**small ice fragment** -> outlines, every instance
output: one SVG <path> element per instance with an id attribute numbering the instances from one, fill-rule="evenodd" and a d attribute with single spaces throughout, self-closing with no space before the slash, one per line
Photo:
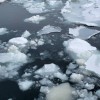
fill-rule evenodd
<path id="1" fill-rule="evenodd" d="M 61 32 L 62 29 L 59 27 L 48 25 L 46 26 L 44 26 L 41 30 L 36 33 L 39 35 L 48 34 L 54 32 Z"/>
<path id="2" fill-rule="evenodd" d="M 29 31 L 26 30 L 22 35 L 22 37 L 27 38 L 31 35 Z"/>
<path id="3" fill-rule="evenodd" d="M 42 21 L 46 19 L 44 16 L 36 15 L 37 16 L 33 16 L 29 18 L 27 18 L 23 21 L 25 22 L 29 22 L 37 24 L 41 23 L 39 22 Z"/>
<path id="4" fill-rule="evenodd" d="M 18 83 L 19 87 L 22 91 L 26 91 L 26 90 L 30 89 L 33 84 L 33 81 L 27 80 L 23 80 L 25 81 L 19 81 Z"/>
<path id="5" fill-rule="evenodd" d="M 84 76 L 80 74 L 72 73 L 71 77 L 70 75 L 70 80 L 71 82 L 80 83 L 84 78 Z"/>
<path id="6" fill-rule="evenodd" d="M 28 41 L 26 38 L 22 37 L 15 37 L 17 38 L 13 38 L 9 40 L 10 45 L 11 44 L 18 45 L 23 45 L 29 42 Z"/>

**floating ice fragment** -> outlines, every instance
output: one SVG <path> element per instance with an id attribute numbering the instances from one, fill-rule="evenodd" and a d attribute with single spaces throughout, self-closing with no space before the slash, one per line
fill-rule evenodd
<path id="1" fill-rule="evenodd" d="M 41 30 L 36 33 L 39 35 L 48 34 L 54 32 L 61 32 L 62 29 L 59 27 L 48 25 L 46 26 L 44 26 Z"/>
<path id="2" fill-rule="evenodd" d="M 94 30 L 96 29 L 91 29 L 81 26 L 74 28 L 69 28 L 69 34 L 71 34 L 76 37 L 83 39 L 87 39 L 96 34 L 100 32 L 100 31 Z"/>
<path id="3" fill-rule="evenodd" d="M 0 28 L 0 35 L 3 35 L 8 33 L 8 30 L 5 28 Z"/>
<path id="4" fill-rule="evenodd" d="M 0 0 L 0 3 L 2 3 L 6 1 L 7 0 Z"/>
<path id="5" fill-rule="evenodd" d="M 15 37 L 17 38 L 13 38 L 9 40 L 10 45 L 11 44 L 18 45 L 24 45 L 29 42 L 28 41 L 26 38 L 22 37 Z"/>
<path id="6" fill-rule="evenodd" d="M 84 76 L 80 74 L 72 73 L 71 77 L 70 75 L 70 80 L 71 82 L 80 83 L 84 78 Z"/>
<path id="7" fill-rule="evenodd" d="M 19 88 L 23 91 L 25 91 L 29 89 L 30 89 L 33 84 L 33 81 L 27 80 L 23 80 L 25 81 L 18 81 Z"/>
<path id="8" fill-rule="evenodd" d="M 100 75 L 99 69 L 100 71 L 100 62 L 99 64 L 100 57 L 100 53 L 96 48 L 96 47 L 91 46 L 89 43 L 81 39 L 75 38 L 77 39 L 71 39 L 67 41 L 66 40 L 63 44 L 65 47 L 66 52 L 77 62 L 77 64 L 85 66 L 87 70 L 94 72 L 99 75 Z"/>
<path id="9" fill-rule="evenodd" d="M 61 11 L 62 14 L 65 19 L 69 21 L 77 23 L 78 22 L 82 24 L 82 23 L 85 24 L 85 23 L 89 25 L 89 22 L 91 26 L 91 23 L 95 25 L 96 25 L 100 26 L 100 13 L 99 15 L 100 7 L 100 1 L 98 0 L 93 0 L 89 1 L 85 0 L 84 1 L 80 0 L 78 0 L 74 2 L 70 0 L 67 0 L 65 5 Z"/>
<path id="10" fill-rule="evenodd" d="M 50 89 L 46 97 L 47 97 L 47 100 L 71 100 L 72 88 L 68 83 L 64 83 L 62 84 L 61 84 Z"/>
<path id="11" fill-rule="evenodd" d="M 77 38 L 73 39 L 71 39 L 67 41 L 64 41 L 63 45 L 64 45 L 66 51 L 74 60 L 78 59 L 82 59 L 86 60 L 97 50 L 96 47 L 91 46 L 89 43 L 81 39 Z"/>
<path id="12" fill-rule="evenodd" d="M 37 24 L 41 23 L 39 22 L 42 21 L 46 19 L 44 16 L 36 15 L 37 16 L 33 16 L 29 18 L 27 18 L 23 21 L 25 22 L 29 22 Z"/>
<path id="13" fill-rule="evenodd" d="M 22 35 L 22 37 L 27 38 L 31 35 L 29 31 L 26 30 Z"/>

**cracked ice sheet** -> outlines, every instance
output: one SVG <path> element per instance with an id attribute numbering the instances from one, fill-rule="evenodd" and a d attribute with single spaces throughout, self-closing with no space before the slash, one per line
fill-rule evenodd
<path id="1" fill-rule="evenodd" d="M 75 2 L 70 1 L 72 0 L 68 0 L 65 5 L 61 11 L 62 14 L 65 19 L 69 21 L 78 23 L 85 24 L 91 26 L 100 26 L 100 12 L 99 14 L 100 10 L 100 0 L 87 0 L 89 1 L 85 0 L 84 1 L 82 0 L 78 0 Z"/>
<path id="2" fill-rule="evenodd" d="M 78 26 L 80 27 L 73 28 L 69 28 L 69 34 L 71 34 L 76 37 L 83 39 L 88 39 L 92 36 L 98 34 L 100 31 L 94 29 L 90 29 L 86 27 L 82 26 Z"/>

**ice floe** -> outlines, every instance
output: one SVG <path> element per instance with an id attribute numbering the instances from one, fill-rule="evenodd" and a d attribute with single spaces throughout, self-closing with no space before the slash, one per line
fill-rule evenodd
<path id="1" fill-rule="evenodd" d="M 22 37 L 27 38 L 32 34 L 30 32 L 26 30 L 22 35 Z"/>
<path id="2" fill-rule="evenodd" d="M 34 16 L 31 16 L 33 17 L 27 18 L 23 21 L 25 22 L 28 22 L 38 24 L 42 21 L 46 19 L 46 17 L 38 15 Z"/>
<path id="3" fill-rule="evenodd" d="M 26 91 L 26 90 L 30 89 L 34 82 L 30 80 L 27 80 L 21 81 L 19 79 L 18 83 L 19 87 L 22 91 Z"/>
<path id="4" fill-rule="evenodd" d="M 46 1 L 49 5 L 50 7 L 54 8 L 59 7 L 59 8 L 63 5 L 62 0 L 46 0 Z"/>
<path id="5" fill-rule="evenodd" d="M 59 27 L 48 25 L 46 26 L 44 26 L 41 30 L 36 33 L 39 35 L 48 34 L 54 32 L 61 32 L 62 29 Z"/>
<path id="6" fill-rule="evenodd" d="M 7 0 L 0 0 L 0 3 L 2 3 L 6 1 Z"/>
<path id="7" fill-rule="evenodd" d="M 86 27 L 82 26 L 78 26 L 80 27 L 73 28 L 69 28 L 69 34 L 71 34 L 75 37 L 77 37 L 83 39 L 88 39 L 92 36 L 98 34 L 100 31 L 99 31 L 95 29 L 90 29 Z"/>
<path id="8" fill-rule="evenodd" d="M 10 44 L 17 45 L 24 45 L 28 43 L 28 40 L 26 38 L 22 37 L 17 37 L 13 38 L 8 41 Z"/>
<path id="9" fill-rule="evenodd" d="M 70 77 L 70 81 L 73 82 L 77 82 L 75 83 L 80 82 L 84 79 L 84 76 L 80 74 L 72 73 L 72 75 Z"/>
<path id="10" fill-rule="evenodd" d="M 63 44 L 65 47 L 65 51 L 80 65 L 81 65 L 85 66 L 87 70 L 89 70 L 96 73 L 96 74 L 100 75 L 99 71 L 100 69 L 100 62 L 99 64 L 100 57 L 100 53 L 96 48 L 96 47 L 91 46 L 89 43 L 81 39 L 75 38 L 76 39 L 71 39 L 69 40 L 64 42 Z"/>
<path id="11" fill-rule="evenodd" d="M 85 24 L 86 23 L 87 24 L 88 23 L 91 27 L 91 23 L 93 25 L 94 24 L 100 26 L 100 13 L 99 15 L 100 7 L 100 1 L 98 0 L 87 0 L 89 1 L 85 0 L 84 1 L 80 0 L 75 0 L 77 1 L 67 0 L 65 5 L 61 11 L 62 14 L 64 18 L 72 22 L 74 22 L 79 23 L 77 22 Z"/>
<path id="12" fill-rule="evenodd" d="M 0 28 L 0 35 L 3 35 L 9 33 L 7 29 L 8 28 Z"/>
<path id="13" fill-rule="evenodd" d="M 64 83 L 62 84 L 61 84 L 50 89 L 46 97 L 47 97 L 47 100 L 71 100 L 72 88 L 68 83 Z"/>
<path id="14" fill-rule="evenodd" d="M 17 72 L 20 67 L 24 64 L 27 63 L 27 56 L 23 53 L 20 52 L 16 46 L 12 45 L 8 48 L 8 52 L 4 53 L 0 53 L 0 64 L 1 62 L 0 69 L 0 79 L 3 78 L 12 78 L 17 75 L 18 75 L 18 72 Z"/>

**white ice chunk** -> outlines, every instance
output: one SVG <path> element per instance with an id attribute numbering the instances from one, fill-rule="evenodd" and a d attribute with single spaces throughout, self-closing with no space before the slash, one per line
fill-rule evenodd
<path id="1" fill-rule="evenodd" d="M 95 94 L 100 98 L 100 89 L 98 90 L 97 90 Z"/>
<path id="2" fill-rule="evenodd" d="M 55 73 L 61 69 L 56 65 L 52 63 L 50 64 L 45 64 L 42 68 L 38 69 L 35 73 L 41 75 L 42 76 L 51 75 Z"/>
<path id="3" fill-rule="evenodd" d="M 81 26 L 78 27 L 74 28 L 69 28 L 69 34 L 71 34 L 76 37 L 83 39 L 87 39 L 96 34 L 100 32 L 94 29 L 91 29 Z"/>
<path id="4" fill-rule="evenodd" d="M 66 40 L 63 44 L 65 48 L 67 53 L 75 60 L 78 59 L 82 59 L 86 60 L 97 50 L 96 47 L 91 46 L 89 43 L 81 39 L 77 38 L 73 39 L 71 39 L 67 41 Z"/>
<path id="5" fill-rule="evenodd" d="M 3 35 L 8 33 L 8 30 L 5 28 L 0 28 L 0 35 Z"/>
<path id="6" fill-rule="evenodd" d="M 80 74 L 72 73 L 72 75 L 70 77 L 70 81 L 73 82 L 77 83 L 81 82 L 84 78 L 84 76 Z"/>
<path id="7" fill-rule="evenodd" d="M 41 23 L 39 22 L 42 21 L 46 19 L 44 16 L 36 15 L 37 16 L 33 16 L 29 18 L 27 18 L 23 21 L 25 22 L 29 22 L 37 24 Z"/>
<path id="8" fill-rule="evenodd" d="M 32 34 L 30 32 L 26 30 L 22 35 L 22 37 L 27 38 Z"/>
<path id="9" fill-rule="evenodd" d="M 61 79 L 63 81 L 69 80 L 68 79 L 68 77 L 66 76 L 67 75 L 60 72 L 56 72 L 58 73 L 54 73 L 54 77 Z"/>
<path id="10" fill-rule="evenodd" d="M 13 38 L 9 40 L 10 45 L 11 44 L 18 45 L 24 45 L 28 43 L 28 40 L 26 38 L 22 37 L 15 37 L 17 38 Z"/>
<path id="11" fill-rule="evenodd" d="M 71 100 L 72 89 L 70 85 L 67 83 L 65 83 L 54 87 L 51 89 L 50 90 L 46 97 L 47 97 L 47 100 Z"/>
<path id="12" fill-rule="evenodd" d="M 95 85 L 94 84 L 90 84 L 86 83 L 85 86 L 86 89 L 90 90 L 94 89 Z"/>
<path id="13" fill-rule="evenodd" d="M 87 61 L 85 64 L 86 65 L 86 69 L 87 69 L 96 73 L 99 75 L 100 75 L 100 54 L 93 54 Z"/>
<path id="14" fill-rule="evenodd" d="M 30 1 L 32 2 L 26 1 L 28 2 L 24 3 L 24 8 L 25 6 L 26 10 L 33 14 L 37 14 L 47 12 L 48 10 L 46 8 L 46 4 L 43 2 L 38 2 Z"/>
<path id="15" fill-rule="evenodd" d="M 30 89 L 33 84 L 33 81 L 27 80 L 23 80 L 25 81 L 19 81 L 18 83 L 19 87 L 22 91 L 26 91 L 26 90 Z"/>
<path id="16" fill-rule="evenodd" d="M 44 26 L 41 30 L 36 33 L 39 35 L 48 34 L 54 32 L 61 32 L 62 29 L 59 27 L 48 25 L 46 26 Z"/>

